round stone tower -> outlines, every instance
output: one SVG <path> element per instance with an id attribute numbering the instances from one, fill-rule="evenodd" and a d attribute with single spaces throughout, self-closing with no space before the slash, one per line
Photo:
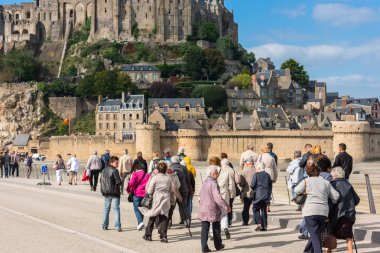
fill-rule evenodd
<path id="1" fill-rule="evenodd" d="M 180 147 L 184 147 L 185 149 L 185 154 L 191 158 L 193 160 L 198 160 L 198 161 L 207 159 L 207 154 L 203 154 L 202 149 L 202 133 L 203 133 L 202 129 L 179 129 L 178 134 L 178 146 Z"/>
<path id="2" fill-rule="evenodd" d="M 144 159 L 145 159 L 149 160 L 153 158 L 152 155 L 153 152 L 161 152 L 160 141 L 160 131 L 157 127 L 156 125 L 136 125 L 136 152 L 141 151 L 143 155 Z"/>

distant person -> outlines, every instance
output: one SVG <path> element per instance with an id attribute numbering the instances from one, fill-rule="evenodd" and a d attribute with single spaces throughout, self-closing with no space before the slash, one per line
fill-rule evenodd
<path id="1" fill-rule="evenodd" d="M 110 156 L 110 152 L 109 150 L 105 150 L 103 155 L 101 155 L 102 168 L 101 170 L 105 168 L 109 164 L 111 155 Z"/>
<path id="2" fill-rule="evenodd" d="M 30 179 L 30 178 L 32 171 L 32 166 L 33 162 L 32 155 L 27 152 L 26 152 L 25 156 L 25 160 L 24 162 L 26 170 L 26 178 L 29 179 Z"/>
<path id="3" fill-rule="evenodd" d="M 150 175 L 156 168 L 156 167 L 160 160 L 160 158 L 157 152 L 154 152 L 152 155 L 153 157 L 149 164 L 148 169 L 147 173 L 148 172 Z"/>
<path id="4" fill-rule="evenodd" d="M 291 192 L 292 198 L 293 200 L 296 196 L 294 189 L 304 178 L 304 173 L 303 169 L 299 166 L 299 163 L 301 159 L 301 151 L 295 151 L 294 154 L 294 158 L 287 168 L 286 172 L 289 174 L 288 187 Z M 301 211 L 301 207 L 302 206 L 298 205 L 297 211 Z"/>
<path id="5" fill-rule="evenodd" d="M 339 153 L 336 157 L 333 166 L 333 168 L 338 167 L 342 167 L 345 173 L 345 178 L 348 180 L 353 168 L 353 160 L 352 156 L 347 153 L 346 150 L 346 144 L 342 143 L 340 144 L 339 145 Z"/>
<path id="6" fill-rule="evenodd" d="M 2 159 L 4 170 L 4 177 L 7 178 L 8 178 L 11 171 L 10 172 L 11 168 L 11 155 L 10 157 L 9 152 L 10 151 L 6 150 L 3 156 L 3 161 Z"/>
<path id="7" fill-rule="evenodd" d="M 94 151 L 93 155 L 90 156 L 87 162 L 86 167 L 90 172 L 90 181 L 91 191 L 96 191 L 96 187 L 97 188 L 99 174 L 102 167 L 102 163 L 100 158 L 97 155 L 97 151 Z"/>
<path id="8" fill-rule="evenodd" d="M 13 154 L 11 158 L 12 166 L 12 177 L 14 177 L 16 172 L 16 177 L 19 177 L 19 170 L 20 154 L 17 152 L 13 152 Z"/>
<path id="9" fill-rule="evenodd" d="M 119 173 L 117 169 L 119 160 L 115 155 L 110 158 L 110 163 L 103 170 L 100 179 L 101 189 L 101 193 L 104 197 L 103 225 L 102 226 L 103 230 L 108 230 L 109 222 L 109 214 L 111 207 L 112 202 L 114 202 L 113 208 L 115 215 L 115 228 L 120 232 L 122 232 L 120 217 L 120 196 L 121 194 L 120 189 L 121 179 Z"/>
<path id="10" fill-rule="evenodd" d="M 315 158 L 317 166 L 320 170 L 320 177 L 321 177 L 327 181 L 329 182 L 333 179 L 331 174 L 330 173 L 332 169 L 332 166 L 331 161 L 328 157 L 323 155 L 319 155 L 319 156 Z"/>
<path id="11" fill-rule="evenodd" d="M 242 153 L 239 164 L 242 170 L 245 163 L 245 161 L 247 161 L 249 157 L 255 162 L 257 160 L 258 154 L 253 151 L 253 146 L 250 142 L 247 146 L 247 150 L 246 151 Z"/>
<path id="12" fill-rule="evenodd" d="M 226 246 L 222 244 L 221 231 L 221 222 L 222 212 L 230 213 L 231 209 L 226 201 L 221 197 L 217 181 L 219 174 L 219 166 L 212 165 L 207 168 L 208 176 L 204 182 L 201 188 L 200 193 L 200 199 L 198 211 L 198 218 L 201 222 L 201 248 L 202 252 L 211 252 L 211 251 L 207 244 L 210 226 L 212 223 L 212 228 L 214 240 L 214 245 L 216 250 L 221 250 Z"/>
<path id="13" fill-rule="evenodd" d="M 68 169 L 69 173 L 69 184 L 72 185 L 77 185 L 77 176 L 79 169 L 79 163 L 78 159 L 77 159 L 75 154 L 73 154 L 70 158 L 67 164 Z"/>
<path id="14" fill-rule="evenodd" d="M 273 152 L 273 143 L 267 143 L 267 146 L 269 150 L 269 154 L 275 159 L 276 166 L 278 163 L 278 159 L 277 155 Z"/>
<path id="15" fill-rule="evenodd" d="M 178 156 L 180 160 L 181 161 L 185 156 L 186 158 L 185 149 L 184 147 L 180 147 L 178 150 Z"/>
<path id="16" fill-rule="evenodd" d="M 269 150 L 267 146 L 262 146 L 260 150 L 261 150 L 261 154 L 258 156 L 257 161 L 264 164 L 265 171 L 269 174 L 271 178 L 273 183 L 276 183 L 278 176 L 278 171 L 277 166 L 275 160 L 272 155 L 269 154 Z"/>
<path id="17" fill-rule="evenodd" d="M 132 174 L 133 172 L 134 171 L 137 164 L 142 164 L 144 168 L 144 171 L 147 172 L 148 168 L 146 160 L 143 157 L 143 156 L 142 152 L 138 151 L 136 155 L 136 159 L 134 161 L 132 165 L 131 172 Z"/>
<path id="18" fill-rule="evenodd" d="M 241 175 L 242 175 L 240 184 L 241 190 L 241 198 L 243 201 L 243 209 L 242 214 L 243 226 L 248 226 L 249 218 L 250 217 L 249 212 L 252 203 L 252 199 L 251 188 L 250 188 L 253 177 L 254 173 L 255 174 L 256 170 L 254 166 L 254 161 L 253 157 L 249 156 L 245 161 L 243 167 L 243 169 Z"/>
<path id="19" fill-rule="evenodd" d="M 312 150 L 313 152 L 313 146 L 310 144 L 306 144 L 304 148 L 305 152 L 305 153 L 302 157 L 299 163 L 300 168 L 302 168 L 305 172 L 306 170 L 306 168 L 307 162 L 310 156 L 313 156 Z"/>
<path id="20" fill-rule="evenodd" d="M 3 156 L 4 154 L 1 150 L 0 155 L 0 175 L 2 179 L 4 175 L 2 174 L 4 174 L 3 167 Z"/>
<path id="21" fill-rule="evenodd" d="M 57 159 L 54 164 L 53 167 L 56 171 L 56 180 L 59 186 L 61 186 L 63 179 L 62 181 L 62 176 L 63 172 L 65 169 L 66 168 L 65 163 L 60 154 L 58 154 L 57 157 Z"/>
<path id="22" fill-rule="evenodd" d="M 164 161 L 167 162 L 171 162 L 171 156 L 172 158 L 171 150 L 168 148 L 164 150 Z"/>
<path id="23" fill-rule="evenodd" d="M 166 169 L 166 174 L 169 175 L 172 181 L 172 192 L 170 198 L 170 202 L 171 206 L 168 215 L 168 217 L 169 229 L 172 225 L 172 218 L 173 214 L 176 204 L 177 200 L 180 204 L 182 201 L 182 199 L 179 189 L 181 185 L 178 177 L 176 173 L 168 166 L 167 171 Z M 165 161 L 166 164 L 169 162 Z"/>
<path id="24" fill-rule="evenodd" d="M 128 149 L 124 149 L 123 153 L 124 153 L 119 159 L 118 171 L 122 181 L 121 186 L 121 192 L 122 196 L 124 194 L 124 190 L 125 180 L 130 177 L 131 173 L 131 167 L 133 162 L 131 157 L 128 154 Z"/>

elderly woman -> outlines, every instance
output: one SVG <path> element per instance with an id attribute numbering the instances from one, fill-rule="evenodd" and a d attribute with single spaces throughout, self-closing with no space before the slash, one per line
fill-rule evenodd
<path id="1" fill-rule="evenodd" d="M 151 209 L 149 209 L 142 207 L 139 208 L 143 215 L 149 217 L 149 221 L 146 227 L 145 234 L 143 237 L 144 240 L 151 241 L 152 239 L 152 233 L 154 225 L 156 218 L 159 220 L 158 229 L 160 236 L 161 242 L 168 242 L 167 236 L 168 222 L 168 216 L 171 205 L 172 182 L 172 179 L 166 174 L 167 166 L 165 162 L 159 162 L 156 167 L 158 174 L 152 177 L 147 186 L 146 193 L 153 196 L 153 200 Z"/>
<path id="2" fill-rule="evenodd" d="M 251 189 L 255 191 L 255 194 L 253 200 L 253 209 L 255 224 L 259 224 L 255 230 L 258 231 L 267 231 L 267 206 L 270 202 L 272 191 L 272 181 L 269 174 L 265 172 L 264 164 L 260 163 L 256 163 L 256 172 L 253 177 L 251 185 Z"/>
<path id="3" fill-rule="evenodd" d="M 331 182 L 332 187 L 340 194 L 338 201 L 332 208 L 330 211 L 330 220 L 333 226 L 333 232 L 337 239 L 342 239 L 346 240 L 348 249 L 348 253 L 352 253 L 353 251 L 352 243 L 353 239 L 353 232 L 352 227 L 356 219 L 356 215 L 355 206 L 359 205 L 360 199 L 359 197 L 347 179 L 345 179 L 345 174 L 344 170 L 340 167 L 335 167 L 331 172 L 333 179 Z M 327 252 L 331 252 L 330 248 Z"/>
<path id="4" fill-rule="evenodd" d="M 170 205 L 171 205 L 168 216 L 168 227 L 170 228 L 172 225 L 172 217 L 176 204 L 177 200 L 180 204 L 182 202 L 182 198 L 180 193 L 179 190 L 181 185 L 178 177 L 176 172 L 175 172 L 169 167 L 168 162 L 164 162 L 166 163 L 168 167 L 166 173 L 168 175 L 169 175 L 172 182 L 172 190 L 170 198 Z"/>
<path id="5" fill-rule="evenodd" d="M 305 194 L 307 195 L 305 203 L 302 211 L 302 215 L 305 220 L 306 225 L 310 235 L 307 245 L 305 247 L 304 252 L 322 253 L 321 232 L 329 213 L 329 208 L 328 201 L 330 198 L 333 203 L 336 203 L 339 197 L 339 193 L 332 187 L 330 183 L 319 176 L 319 169 L 316 165 L 315 160 L 311 156 L 307 163 L 306 172 L 309 177 L 298 184 L 295 188 L 295 192 L 298 194 Z"/>
<path id="6" fill-rule="evenodd" d="M 201 242 L 202 252 L 212 252 L 209 248 L 207 243 L 210 226 L 211 223 L 214 237 L 214 245 L 216 250 L 220 250 L 224 248 L 221 237 L 221 225 L 220 223 L 222 214 L 222 210 L 228 213 L 232 210 L 227 203 L 220 194 L 219 189 L 217 182 L 219 175 L 220 167 L 212 165 L 207 168 L 208 176 L 204 182 L 201 189 L 200 194 L 200 202 L 198 212 L 198 218 L 201 222 L 202 229 L 201 230 Z"/>

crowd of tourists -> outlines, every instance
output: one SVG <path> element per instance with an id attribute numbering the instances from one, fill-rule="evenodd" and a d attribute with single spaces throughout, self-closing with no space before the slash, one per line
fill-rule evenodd
<path id="1" fill-rule="evenodd" d="M 176 155 L 169 149 L 165 149 L 162 153 L 154 152 L 150 161 L 146 161 L 138 151 L 134 160 L 125 148 L 121 157 L 111 156 L 109 149 L 99 156 L 95 150 L 86 163 L 82 181 L 89 181 L 91 191 L 96 191 L 100 180 L 100 192 L 104 197 L 103 230 L 109 230 L 109 215 L 112 204 L 115 215 L 115 228 L 121 232 L 120 196 L 128 193 L 128 202 L 132 203 L 136 219 L 136 230 L 145 230 L 143 239 L 151 242 L 153 229 L 157 227 L 161 242 L 168 243 L 168 229 L 173 225 L 173 214 L 177 205 L 180 219 L 179 223 L 190 231 L 193 215 L 193 202 L 197 172 L 184 148 L 180 147 Z M 308 240 L 304 252 L 321 253 L 324 246 L 329 253 L 336 246 L 327 235 L 347 241 L 348 252 L 353 252 L 353 233 L 352 228 L 355 221 L 355 208 L 360 200 L 349 180 L 352 169 L 352 158 L 346 151 L 346 146 L 343 142 L 339 147 L 339 152 L 333 164 L 323 152 L 320 146 L 305 145 L 303 155 L 301 151 L 294 151 L 294 158 L 285 171 L 289 174 L 288 185 L 293 201 L 297 203 L 297 210 L 302 212 L 303 219 L 300 225 L 300 239 Z M 216 250 L 223 250 L 222 232 L 227 240 L 231 238 L 230 227 L 233 221 L 233 204 L 239 197 L 243 206 L 241 213 L 243 227 L 249 225 L 251 208 L 255 231 L 264 232 L 268 230 L 268 214 L 273 196 L 272 189 L 278 178 L 278 157 L 273 151 L 273 143 L 268 143 L 256 153 L 252 144 L 248 144 L 246 150 L 241 155 L 239 166 L 234 167 L 225 153 L 209 158 L 205 177 L 200 188 L 198 213 L 197 218 L 201 223 L 201 252 L 209 252 L 208 239 L 212 240 Z M 62 184 L 62 173 L 68 173 L 70 185 L 76 185 L 78 180 L 79 162 L 75 154 L 69 156 L 67 163 L 59 154 L 53 165 L 58 185 Z M 1 177 L 19 176 L 20 155 L 16 152 L 0 153 Z M 29 179 L 32 169 L 33 159 L 27 153 L 24 163 Z"/>

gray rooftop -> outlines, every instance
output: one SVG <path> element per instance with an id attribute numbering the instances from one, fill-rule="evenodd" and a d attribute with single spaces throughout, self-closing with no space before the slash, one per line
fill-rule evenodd
<path id="1" fill-rule="evenodd" d="M 151 107 L 156 103 L 157 103 L 159 107 L 163 107 L 166 103 L 169 107 L 174 107 L 174 105 L 178 104 L 181 108 L 185 107 L 188 103 L 191 107 L 195 107 L 196 105 L 200 105 L 201 107 L 205 107 L 204 100 L 203 98 L 149 98 L 148 101 L 148 106 Z"/>
<path id="2" fill-rule="evenodd" d="M 152 65 L 123 65 L 121 69 L 123 71 L 129 72 L 134 71 L 132 72 L 140 71 L 145 72 L 149 71 L 160 72 L 160 71 L 156 66 Z"/>
<path id="3" fill-rule="evenodd" d="M 15 146 L 27 146 L 28 142 L 30 139 L 30 134 L 20 134 L 16 136 L 14 141 L 12 145 Z"/>
<path id="4" fill-rule="evenodd" d="M 184 123 L 180 125 L 179 129 L 188 129 L 201 130 L 204 128 L 192 117 L 189 118 L 189 119 L 184 122 Z"/>
<path id="5" fill-rule="evenodd" d="M 144 95 L 128 95 L 130 96 L 126 96 L 125 102 L 121 99 L 104 99 L 99 103 L 98 107 L 98 111 L 111 111 L 128 110 L 132 110 L 143 109 L 144 107 Z"/>
<path id="6" fill-rule="evenodd" d="M 234 90 L 236 89 L 226 89 L 226 91 L 228 98 L 245 98 L 249 99 L 250 98 L 259 98 L 255 91 L 254 90 L 244 89 Z"/>

